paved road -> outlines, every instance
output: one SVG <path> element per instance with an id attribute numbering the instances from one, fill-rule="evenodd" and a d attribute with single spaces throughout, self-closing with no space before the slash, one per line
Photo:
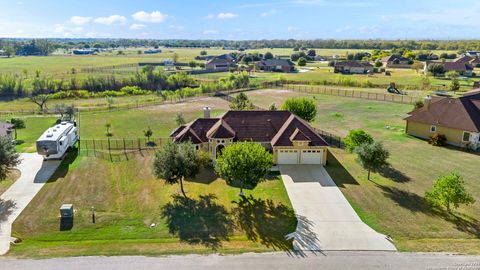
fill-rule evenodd
<path id="1" fill-rule="evenodd" d="M 319 165 L 281 165 L 279 167 L 285 187 L 299 220 L 296 232 L 289 237 L 294 238 L 294 249 L 299 250 L 369 250 L 396 251 L 395 246 L 383 235 L 378 233 L 365 224 L 361 220 L 328 174 L 323 166 Z"/>
<path id="2" fill-rule="evenodd" d="M 18 168 L 22 174 L 11 187 L 0 196 L 0 255 L 5 254 L 9 250 L 11 238 L 11 225 L 30 202 L 56 170 L 60 163 L 60 161 L 43 161 L 43 157 L 37 154 L 23 153 L 20 157 L 22 161 Z"/>
<path id="3" fill-rule="evenodd" d="M 446 269 L 453 270 L 467 269 L 471 270 L 480 269 L 480 257 L 459 256 L 440 254 L 423 254 L 388 252 L 361 252 L 332 251 L 324 253 L 310 254 L 303 257 L 280 253 L 231 255 L 226 256 L 216 255 L 203 256 L 199 255 L 156 257 L 130 256 L 126 257 L 80 257 L 37 260 L 0 259 L 0 270 L 28 270 L 32 269 L 39 270 L 47 269 L 52 270 L 78 270 L 82 269 L 95 270 L 139 270 L 143 269 L 154 270 L 158 269 L 173 270 L 200 270 L 204 269 L 208 270 L 223 269 L 233 270 L 260 269 L 273 269 L 278 270 L 289 269 L 320 269 L 324 270 L 339 269 L 345 270 L 350 269 L 361 270 L 384 269 L 402 270 L 431 269 Z"/>

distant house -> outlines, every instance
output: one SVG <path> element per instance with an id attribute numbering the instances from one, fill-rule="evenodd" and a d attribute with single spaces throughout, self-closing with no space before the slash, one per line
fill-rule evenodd
<path id="1" fill-rule="evenodd" d="M 334 72 L 336 73 L 353 74 L 367 74 L 375 72 L 374 71 L 374 66 L 367 62 L 349 61 L 343 61 L 341 62 L 336 62 L 334 65 Z"/>
<path id="2" fill-rule="evenodd" d="M 470 57 L 470 56 L 463 55 L 463 56 L 458 57 L 451 62 L 462 63 L 468 63 L 474 59 L 474 57 Z"/>
<path id="3" fill-rule="evenodd" d="M 472 51 L 468 51 L 470 52 L 466 52 L 464 55 L 466 56 L 473 57 L 480 57 L 480 52 Z"/>
<path id="4" fill-rule="evenodd" d="M 445 72 L 454 71 L 455 71 L 462 76 L 471 77 L 473 74 L 473 67 L 471 64 L 462 62 L 431 62 L 427 61 L 425 65 L 424 72 L 428 72 L 429 65 L 430 66 L 436 64 L 443 66 Z"/>
<path id="5" fill-rule="evenodd" d="M 225 54 L 223 55 L 213 57 L 206 62 L 205 66 L 207 70 L 220 71 L 229 71 L 231 67 L 235 67 L 236 65 L 236 61 L 234 57 L 229 54 Z"/>
<path id="6" fill-rule="evenodd" d="M 381 58 L 381 61 L 385 67 L 390 68 L 410 68 L 411 66 L 411 60 L 407 58 L 402 57 L 397 55 L 392 55 L 388 56 Z"/>
<path id="7" fill-rule="evenodd" d="M 480 57 L 476 57 L 476 58 L 471 59 L 469 62 L 470 65 L 474 67 L 480 67 Z"/>
<path id="8" fill-rule="evenodd" d="M 449 144 L 462 147 L 467 147 L 473 149 L 480 149 L 480 88 L 466 93 L 461 98 L 443 97 L 430 97 L 426 98 L 424 106 L 409 113 L 409 116 L 405 118 L 407 127 L 406 128 L 407 134 L 422 138 L 427 139 L 435 134 L 440 134 L 445 135 Z"/>
<path id="9" fill-rule="evenodd" d="M 267 59 L 269 60 L 264 60 L 260 61 L 256 64 L 256 68 L 257 70 L 261 70 L 269 72 L 290 72 L 294 71 L 294 63 L 289 60 L 285 59 Z"/>
<path id="10" fill-rule="evenodd" d="M 328 144 L 309 123 L 288 111 L 229 111 L 218 118 L 210 118 L 210 108 L 206 107 L 204 110 L 204 117 L 195 120 L 174 130 L 170 136 L 176 142 L 185 142 L 189 141 L 195 145 L 196 149 L 207 151 L 212 159 L 216 159 L 221 153 L 224 148 L 237 142 L 255 142 L 261 145 L 268 151 L 272 153 L 275 164 L 326 164 L 328 151 L 327 150 Z"/>
<path id="11" fill-rule="evenodd" d="M 163 51 L 159 49 L 148 49 L 150 50 L 146 50 L 145 49 L 144 54 L 155 54 L 160 53 Z"/>
<path id="12" fill-rule="evenodd" d="M 14 127 L 12 124 L 3 122 L 0 122 L 0 137 L 7 137 L 11 139 L 13 139 L 12 136 L 13 127 Z"/>

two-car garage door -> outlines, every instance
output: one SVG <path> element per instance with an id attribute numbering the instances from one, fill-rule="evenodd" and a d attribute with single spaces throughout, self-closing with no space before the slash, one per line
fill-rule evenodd
<path id="1" fill-rule="evenodd" d="M 305 149 L 301 150 L 297 149 L 296 150 L 292 149 L 278 149 L 278 164 L 322 164 L 323 154 L 324 149 Z"/>

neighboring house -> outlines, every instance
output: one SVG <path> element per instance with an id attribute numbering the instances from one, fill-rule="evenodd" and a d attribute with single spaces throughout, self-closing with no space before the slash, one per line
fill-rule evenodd
<path id="1" fill-rule="evenodd" d="M 353 74 L 362 74 L 373 73 L 374 71 L 374 66 L 367 62 L 349 61 L 343 61 L 341 62 L 336 62 L 334 65 L 334 72 L 336 73 Z"/>
<path id="2" fill-rule="evenodd" d="M 229 111 L 219 118 L 210 118 L 210 108 L 206 107 L 204 110 L 204 118 L 197 119 L 190 123 L 181 126 L 172 132 L 171 136 L 175 142 L 181 142 L 190 141 L 195 145 L 197 149 L 208 151 L 212 159 L 216 159 L 223 149 L 232 143 L 246 141 L 259 143 L 272 153 L 275 164 L 326 164 L 328 143 L 305 121 L 292 113 L 288 111 Z"/>
<path id="3" fill-rule="evenodd" d="M 469 63 L 472 59 L 473 61 L 474 57 L 466 56 L 468 55 L 464 55 L 459 57 L 458 57 L 453 60 L 452 62 L 463 63 Z"/>
<path id="4" fill-rule="evenodd" d="M 385 67 L 390 68 L 410 68 L 411 66 L 411 61 L 410 59 L 395 55 L 391 55 L 389 56 L 388 56 L 381 58 L 381 61 Z"/>
<path id="5" fill-rule="evenodd" d="M 278 71 L 285 72 L 290 72 L 294 71 L 294 63 L 289 60 L 285 59 L 269 59 L 267 60 L 263 60 L 256 63 L 256 68 L 257 70 L 261 70 L 269 72 L 280 72 Z"/>
<path id="6" fill-rule="evenodd" d="M 213 57 L 206 62 L 205 66 L 207 70 L 222 71 L 229 71 L 231 67 L 235 67 L 236 66 L 236 62 L 234 57 L 229 54 L 226 54 L 222 55 Z"/>
<path id="7" fill-rule="evenodd" d="M 476 58 L 471 59 L 469 62 L 470 65 L 474 67 L 480 67 L 480 57 L 476 57 Z"/>
<path id="8" fill-rule="evenodd" d="M 471 57 L 480 57 L 480 52 L 472 51 L 468 52 L 467 51 L 464 55 Z"/>
<path id="9" fill-rule="evenodd" d="M 1 122 L 0 123 L 0 137 L 7 137 L 11 139 L 13 139 L 12 135 L 13 129 L 13 125 L 9 123 Z"/>
<path id="10" fill-rule="evenodd" d="M 457 98 L 445 97 L 428 97 L 425 101 L 424 106 L 409 113 L 409 116 L 405 118 L 407 123 L 406 132 L 410 135 L 422 138 L 427 139 L 435 134 L 440 134 L 445 135 L 449 144 L 462 147 L 467 147 L 473 149 L 480 149 L 480 88 L 466 93 L 461 97 Z"/>
<path id="11" fill-rule="evenodd" d="M 431 62 L 427 61 L 425 65 L 424 72 L 426 73 L 428 72 L 428 68 L 430 65 L 437 64 L 442 65 L 445 71 L 445 72 L 454 71 L 458 72 L 458 74 L 462 76 L 471 77 L 473 74 L 473 70 L 474 68 L 469 63 L 459 62 Z"/>
<path id="12" fill-rule="evenodd" d="M 86 55 L 93 54 L 99 51 L 96 49 L 75 49 L 74 51 L 73 49 L 73 54 L 76 55 Z"/>

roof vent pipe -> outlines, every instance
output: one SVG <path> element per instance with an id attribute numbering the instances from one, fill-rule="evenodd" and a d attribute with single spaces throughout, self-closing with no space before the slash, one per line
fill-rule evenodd
<path id="1" fill-rule="evenodd" d="M 207 106 L 206 105 L 203 109 L 204 114 L 204 118 L 209 119 L 210 117 L 211 108 Z"/>

